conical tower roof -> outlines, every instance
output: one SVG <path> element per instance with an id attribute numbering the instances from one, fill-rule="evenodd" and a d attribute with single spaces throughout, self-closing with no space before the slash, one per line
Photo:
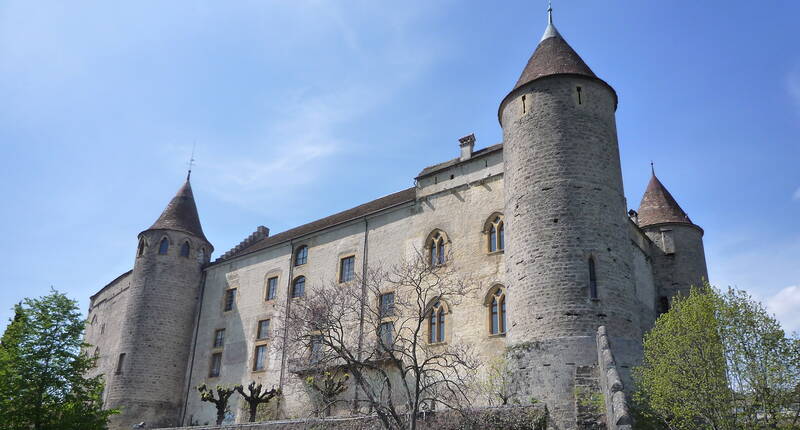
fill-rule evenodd
<path id="1" fill-rule="evenodd" d="M 202 229 L 190 182 L 188 177 L 186 181 L 169 203 L 155 223 L 148 230 L 159 229 L 174 230 L 181 231 L 192 234 L 207 241 Z"/>
<path id="2" fill-rule="evenodd" d="M 693 224 L 692 222 L 667 189 L 653 173 L 642 199 L 638 211 L 638 220 L 639 226 L 643 227 L 656 224 L 667 223 L 680 223 Z"/>
<path id="3" fill-rule="evenodd" d="M 548 25 L 537 47 L 528 62 L 514 88 L 514 90 L 530 82 L 545 76 L 560 74 L 573 74 L 582 75 L 593 78 L 598 78 L 595 74 L 566 41 L 552 23 L 552 16 L 550 16 Z"/>

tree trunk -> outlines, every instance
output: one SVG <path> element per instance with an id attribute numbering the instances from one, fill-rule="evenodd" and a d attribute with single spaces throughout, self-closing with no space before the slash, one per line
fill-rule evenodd
<path id="1" fill-rule="evenodd" d="M 258 403 L 250 403 L 249 414 L 249 422 L 254 422 L 256 421 L 257 409 Z"/>

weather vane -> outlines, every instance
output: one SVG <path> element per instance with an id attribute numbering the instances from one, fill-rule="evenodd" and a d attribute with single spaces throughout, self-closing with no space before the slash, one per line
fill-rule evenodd
<path id="1" fill-rule="evenodd" d="M 196 140 L 193 144 L 192 150 L 189 162 L 188 161 L 188 166 L 187 181 L 190 180 L 192 169 L 195 160 L 194 158 L 194 154 L 195 152 Z"/>

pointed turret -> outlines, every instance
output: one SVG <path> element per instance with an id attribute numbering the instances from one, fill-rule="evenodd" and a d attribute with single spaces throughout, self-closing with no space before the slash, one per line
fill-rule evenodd
<path id="1" fill-rule="evenodd" d="M 515 89 L 542 77 L 559 74 L 572 74 L 581 75 L 593 78 L 598 78 L 595 74 L 561 35 L 550 20 L 542 38 L 523 71 L 514 88 Z"/>
<path id="2" fill-rule="evenodd" d="M 653 172 L 640 204 L 638 211 L 638 220 L 641 227 L 657 224 L 668 223 L 680 223 L 693 224 L 687 215 L 670 193 Z"/>
<path id="3" fill-rule="evenodd" d="M 196 236 L 205 240 L 207 240 L 203 233 L 189 178 L 186 181 L 169 203 L 160 216 L 156 221 L 148 230 L 153 230 L 157 229 L 182 231 Z"/>

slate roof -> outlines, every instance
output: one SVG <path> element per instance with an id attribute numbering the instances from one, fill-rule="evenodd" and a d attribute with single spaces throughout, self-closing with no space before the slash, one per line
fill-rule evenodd
<path id="1" fill-rule="evenodd" d="M 155 223 L 148 230 L 159 229 L 174 230 L 181 231 L 192 234 L 208 242 L 202 230 L 197 209 L 189 180 L 186 181 L 169 203 Z"/>
<path id="2" fill-rule="evenodd" d="M 598 78 L 595 74 L 566 41 L 550 22 L 540 42 L 528 62 L 515 86 L 514 90 L 530 82 L 545 76 L 560 74 L 576 74 L 594 78 Z"/>
<path id="3" fill-rule="evenodd" d="M 638 211 L 638 221 L 640 227 L 664 223 L 680 223 L 693 224 L 686 213 L 682 209 L 667 189 L 653 173 L 642 199 Z"/>
<path id="4" fill-rule="evenodd" d="M 213 264 L 229 260 L 242 255 L 247 254 L 315 232 L 366 216 L 416 199 L 416 189 L 411 187 L 335 214 L 285 231 L 262 239 L 233 253 L 226 253 L 224 257 L 218 258 Z"/>
<path id="5" fill-rule="evenodd" d="M 456 165 L 461 163 L 460 157 L 459 157 L 424 168 L 417 176 L 416 179 L 420 178 Z M 478 157 L 486 155 L 502 149 L 503 145 L 504 144 L 500 143 L 479 150 L 474 152 L 469 160 L 465 160 L 464 162 L 470 161 Z"/>

